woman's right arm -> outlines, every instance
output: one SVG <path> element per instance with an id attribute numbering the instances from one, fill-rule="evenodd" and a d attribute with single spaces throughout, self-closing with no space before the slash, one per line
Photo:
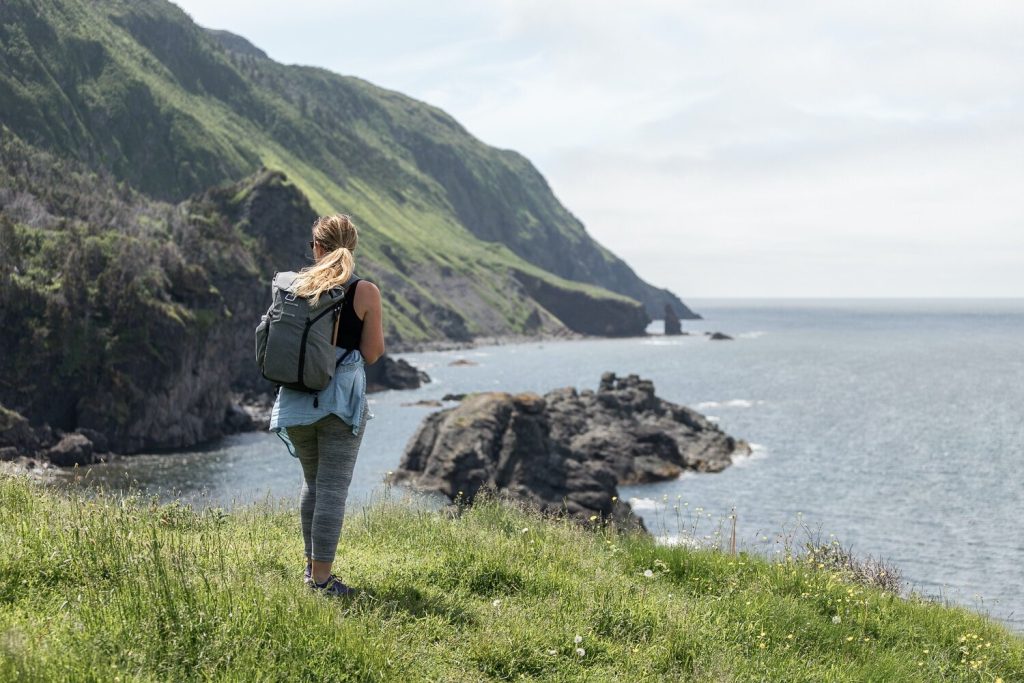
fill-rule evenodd
<path id="1" fill-rule="evenodd" d="M 363 320 L 363 326 L 359 349 L 364 361 L 368 364 L 372 364 L 382 356 L 385 349 L 382 322 L 382 312 L 380 289 L 370 281 L 362 281 L 357 288 L 353 305 L 354 311 Z"/>

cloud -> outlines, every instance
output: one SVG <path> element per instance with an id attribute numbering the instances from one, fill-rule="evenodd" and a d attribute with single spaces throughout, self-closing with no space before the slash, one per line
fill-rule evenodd
<path id="1" fill-rule="evenodd" d="M 457 0 L 427 5 L 404 0 L 363 3 L 296 0 L 285 7 L 268 1 L 201 3 L 180 3 L 201 23 L 240 32 L 281 61 L 314 63 L 408 93 L 446 109 L 486 142 L 524 152 L 545 173 L 555 191 L 597 239 L 627 259 L 643 277 L 687 295 L 1024 295 L 1024 202 L 1019 197 L 1024 175 L 1024 43 L 1024 4 L 1013 2 L 776 2 L 576 1 L 504 0 L 482 4 Z"/>

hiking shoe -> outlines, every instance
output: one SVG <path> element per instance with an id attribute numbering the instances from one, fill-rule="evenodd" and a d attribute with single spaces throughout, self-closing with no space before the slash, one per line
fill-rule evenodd
<path id="1" fill-rule="evenodd" d="M 311 563 L 307 563 L 304 570 L 303 575 L 303 584 L 310 584 L 312 581 L 312 570 Z"/>
<path id="2" fill-rule="evenodd" d="M 327 580 L 321 584 L 317 583 L 311 578 L 309 584 L 311 589 L 320 593 L 336 597 L 349 596 L 353 595 L 356 591 L 342 582 L 336 575 L 331 574 Z"/>

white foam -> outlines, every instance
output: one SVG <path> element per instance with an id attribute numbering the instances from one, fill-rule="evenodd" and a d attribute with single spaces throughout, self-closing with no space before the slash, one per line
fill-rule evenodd
<path id="1" fill-rule="evenodd" d="M 629 502 L 634 511 L 646 510 L 650 510 L 652 511 L 657 509 L 657 502 L 650 498 L 638 498 L 634 497 L 629 499 Z"/>
<path id="2" fill-rule="evenodd" d="M 717 416 L 709 415 L 705 415 L 705 419 L 713 423 L 716 423 L 720 422 L 720 418 Z"/>
<path id="3" fill-rule="evenodd" d="M 736 335 L 737 338 L 754 339 L 764 336 L 767 333 L 763 331 L 753 331 L 749 332 L 741 333 Z"/>
<path id="4" fill-rule="evenodd" d="M 750 455 L 734 458 L 732 463 L 733 467 L 745 467 L 756 461 L 760 461 L 768 457 L 769 453 L 767 448 L 760 444 L 750 443 L 751 452 Z"/>
<path id="5" fill-rule="evenodd" d="M 707 401 L 695 404 L 694 408 L 698 410 L 705 410 L 713 408 L 747 408 L 765 403 L 760 400 L 755 401 L 744 399 L 732 399 L 720 402 L 718 401 Z"/>
<path id="6" fill-rule="evenodd" d="M 754 402 L 749 400 L 743 399 L 735 399 L 724 402 L 723 406 L 727 407 L 748 408 L 753 406 Z"/>

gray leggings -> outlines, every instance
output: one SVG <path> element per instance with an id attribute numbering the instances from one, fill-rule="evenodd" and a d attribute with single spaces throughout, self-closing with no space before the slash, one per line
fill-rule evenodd
<path id="1" fill-rule="evenodd" d="M 354 435 L 350 426 L 332 413 L 310 425 L 288 427 L 287 432 L 303 469 L 303 481 L 300 497 L 300 515 L 306 556 L 316 561 L 333 562 L 342 527 L 347 495 L 366 422 L 366 412 L 358 435 Z"/>

